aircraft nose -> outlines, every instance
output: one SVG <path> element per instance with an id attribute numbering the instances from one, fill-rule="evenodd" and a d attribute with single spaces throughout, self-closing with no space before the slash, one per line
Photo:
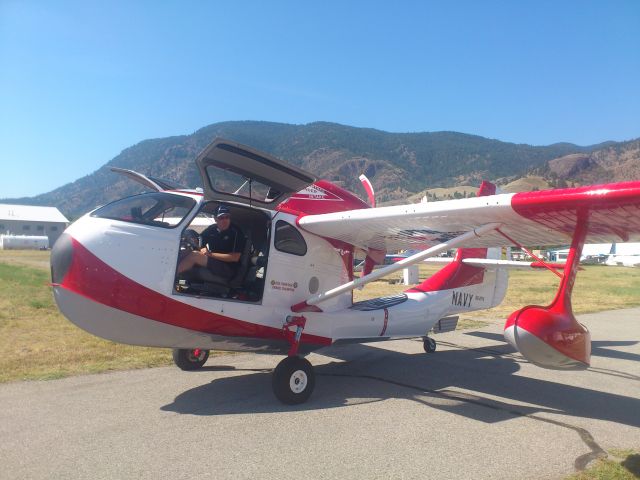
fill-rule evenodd
<path id="1" fill-rule="evenodd" d="M 73 254 L 73 246 L 71 236 L 65 233 L 63 233 L 55 243 L 51 252 L 50 260 L 52 284 L 61 284 L 67 273 L 71 265 Z"/>

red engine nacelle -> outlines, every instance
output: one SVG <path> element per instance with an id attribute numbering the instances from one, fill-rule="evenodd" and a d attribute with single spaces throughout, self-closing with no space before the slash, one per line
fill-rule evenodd
<path id="1" fill-rule="evenodd" d="M 529 306 L 515 312 L 506 321 L 504 332 L 505 339 L 528 360 L 541 367 L 553 369 L 586 369 L 590 363 L 591 344 L 589 331 L 576 320 L 570 309 L 566 309 L 562 303 L 555 303 L 549 307 Z"/>

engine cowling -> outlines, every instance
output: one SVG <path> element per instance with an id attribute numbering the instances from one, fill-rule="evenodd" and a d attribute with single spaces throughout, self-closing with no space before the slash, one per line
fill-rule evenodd
<path id="1" fill-rule="evenodd" d="M 576 320 L 572 312 L 565 309 L 558 305 L 553 305 L 549 307 L 535 306 L 529 306 L 519 310 L 510 315 L 505 324 L 504 331 L 505 339 L 529 361 L 543 368 L 569 370 L 586 369 L 590 365 L 591 342 L 589 331 Z"/>

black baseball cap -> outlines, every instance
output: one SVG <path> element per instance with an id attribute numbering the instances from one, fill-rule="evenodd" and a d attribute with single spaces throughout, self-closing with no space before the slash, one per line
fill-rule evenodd
<path id="1" fill-rule="evenodd" d="M 216 209 L 214 215 L 217 218 L 221 216 L 225 215 L 229 216 L 231 212 L 230 211 L 228 207 L 224 205 L 219 205 Z"/>

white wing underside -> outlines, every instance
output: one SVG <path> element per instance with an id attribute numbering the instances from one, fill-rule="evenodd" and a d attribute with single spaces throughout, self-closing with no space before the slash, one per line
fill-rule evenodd
<path id="1" fill-rule="evenodd" d="M 569 192 L 566 202 L 544 203 L 544 194 L 540 203 L 544 208 L 529 218 L 515 211 L 511 204 L 515 194 L 505 194 L 456 200 L 374 208 L 305 216 L 299 219 L 300 227 L 314 234 L 346 242 L 364 250 L 371 249 L 394 251 L 402 249 L 425 249 L 452 239 L 481 226 L 499 222 L 500 228 L 465 242 L 464 247 L 483 247 L 516 246 L 516 242 L 524 246 L 566 245 L 571 243 L 572 235 L 578 221 L 576 202 Z M 586 243 L 602 243 L 640 240 L 640 196 L 635 188 L 629 198 L 614 204 L 607 195 L 609 191 L 601 188 L 593 194 L 586 194 L 580 189 L 579 208 L 589 208 L 589 231 Z M 542 194 L 547 192 L 531 192 L 533 207 L 537 207 L 535 194 Z"/>

